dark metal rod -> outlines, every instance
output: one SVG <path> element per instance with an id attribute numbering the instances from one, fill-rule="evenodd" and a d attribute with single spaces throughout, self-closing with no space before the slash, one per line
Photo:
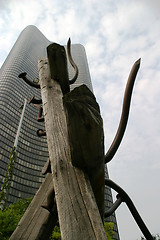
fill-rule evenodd
<path id="1" fill-rule="evenodd" d="M 29 103 L 38 104 L 42 104 L 42 99 L 36 99 L 34 98 L 36 97 L 32 96 L 29 101 L 28 103 L 31 104 Z"/>
<path id="2" fill-rule="evenodd" d="M 43 129 L 39 129 L 37 130 L 37 134 L 40 138 L 42 136 L 46 136 L 46 131 L 41 130 Z"/>
<path id="3" fill-rule="evenodd" d="M 105 218 L 111 216 L 120 205 L 123 201 L 121 197 L 119 196 L 112 206 L 105 212 L 104 216 Z"/>
<path id="4" fill-rule="evenodd" d="M 69 80 L 69 83 L 72 84 L 75 82 L 78 76 L 78 72 L 79 74 L 78 69 L 78 68 L 76 64 L 74 62 L 71 55 L 71 46 L 70 48 L 71 44 L 71 40 L 70 37 L 67 43 L 67 52 L 68 58 L 71 64 L 75 71 L 75 75 L 72 80 Z"/>
<path id="5" fill-rule="evenodd" d="M 126 203 L 136 222 L 144 235 L 147 240 L 153 240 L 153 238 L 150 232 L 144 222 L 137 210 L 132 201 L 126 192 L 118 185 L 111 180 L 109 179 L 105 179 L 105 185 L 106 185 L 112 188 L 117 192 L 119 193 L 120 197 L 122 197 L 123 201 Z"/>
<path id="6" fill-rule="evenodd" d="M 31 81 L 26 77 L 27 73 L 25 72 L 24 72 L 20 74 L 19 73 L 18 77 L 23 79 L 27 84 L 33 87 L 40 89 L 40 85 L 38 84 L 36 84 Z"/>
<path id="7" fill-rule="evenodd" d="M 133 88 L 137 73 L 139 69 L 140 65 L 140 60 L 142 59 L 138 59 L 134 64 L 129 75 L 129 76 L 126 87 L 124 96 L 122 112 L 120 121 L 118 129 L 115 137 L 110 147 L 105 156 L 105 163 L 107 163 L 112 160 L 112 159 L 116 152 L 122 140 L 127 124 L 129 113 L 131 99 L 132 93 Z"/>
<path id="8" fill-rule="evenodd" d="M 44 117 L 42 117 L 43 109 L 40 105 L 36 104 L 33 105 L 37 108 L 38 108 L 38 112 L 37 119 L 38 122 L 44 122 Z"/>

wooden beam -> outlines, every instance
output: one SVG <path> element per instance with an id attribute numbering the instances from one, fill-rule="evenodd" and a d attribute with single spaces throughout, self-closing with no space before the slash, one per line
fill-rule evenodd
<path id="1" fill-rule="evenodd" d="M 50 191 L 53 187 L 53 183 L 51 174 L 48 174 L 45 179 L 45 180 L 40 187 L 36 194 L 19 223 L 16 229 L 13 233 L 10 238 L 10 240 L 34 240 L 36 239 L 41 240 L 48 239 L 58 219 L 57 217 L 57 213 L 55 211 L 55 214 L 50 214 L 48 211 L 40 206 L 46 204 L 47 200 L 47 197 Z"/>
<path id="2" fill-rule="evenodd" d="M 63 105 L 61 88 L 58 82 L 51 78 L 49 69 L 48 60 L 44 59 L 45 60 L 39 60 L 38 66 L 39 70 L 39 75 L 44 113 L 48 147 L 51 164 L 53 182 L 60 226 L 62 238 L 64 240 L 81 240 L 98 239 L 100 240 L 107 239 L 106 236 L 103 225 L 97 206 L 93 192 L 87 174 L 81 170 L 72 165 L 71 161 L 70 144 L 69 146 L 66 118 Z"/>
<path id="3" fill-rule="evenodd" d="M 71 152 L 71 159 L 74 166 L 85 170 L 89 178 L 98 207 L 102 220 L 104 220 L 104 157 L 104 142 L 103 121 L 101 117 L 100 112 L 99 106 L 94 95 L 87 86 L 83 84 L 70 92 L 64 95 L 63 99 L 63 103 L 65 111 L 67 123 L 68 131 L 69 141 Z"/>

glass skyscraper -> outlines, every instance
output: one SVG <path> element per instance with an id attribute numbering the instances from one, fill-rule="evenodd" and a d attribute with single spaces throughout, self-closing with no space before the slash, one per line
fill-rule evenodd
<path id="1" fill-rule="evenodd" d="M 38 77 L 38 69 L 37 67 L 38 59 L 46 57 L 46 48 L 51 42 L 34 26 L 28 26 L 23 30 L 9 54 L 6 60 L 0 70 L 0 186 L 2 185 L 9 159 L 9 156 L 15 140 L 21 115 L 20 108 L 24 103 L 25 99 L 29 100 L 31 96 L 35 96 L 36 99 L 40 99 L 41 95 L 40 90 L 34 88 L 26 84 L 22 79 L 18 78 L 19 74 L 26 72 L 29 79 L 33 80 Z M 17 157 L 14 168 L 13 181 L 12 181 L 8 199 L 9 204 L 14 202 L 20 198 L 25 198 L 32 197 L 38 189 L 44 178 L 41 171 L 48 157 L 48 153 L 46 137 L 39 138 L 36 133 L 38 129 L 44 129 L 44 123 L 37 122 L 37 109 L 31 104 L 27 104 L 25 110 L 17 147 Z M 72 44 L 72 56 L 79 69 L 79 75 L 75 84 L 71 85 L 71 89 L 82 84 L 86 84 L 92 91 L 92 87 L 85 50 L 83 46 L 79 44 Z M 108 208 L 113 202 L 110 188 L 106 188 L 105 195 L 105 208 Z M 68 64 L 70 80 L 74 75 L 74 69 Z M 106 220 L 111 221 L 115 223 L 115 229 L 117 229 L 115 214 Z M 119 239 L 117 231 L 115 239 Z M 106 168 L 106 177 L 108 177 L 107 166 Z"/>

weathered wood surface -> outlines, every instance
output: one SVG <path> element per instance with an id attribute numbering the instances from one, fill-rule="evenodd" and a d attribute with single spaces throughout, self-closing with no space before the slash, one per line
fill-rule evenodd
<path id="1" fill-rule="evenodd" d="M 62 238 L 64 240 L 81 240 L 98 239 L 100 240 L 107 239 L 105 233 L 102 221 L 96 204 L 95 199 L 87 174 L 72 165 L 71 160 L 70 146 L 69 145 L 66 118 L 63 105 L 61 89 L 59 83 L 51 79 L 47 59 L 40 60 L 38 65 L 42 99 L 47 137 L 48 146 L 52 172 L 56 200 L 59 220 Z"/>
<path id="2" fill-rule="evenodd" d="M 47 54 L 49 63 L 51 67 L 50 66 L 50 70 L 51 78 L 59 82 L 61 89 L 63 93 L 64 94 L 70 91 L 69 82 L 68 72 L 67 67 L 67 61 L 66 54 L 64 46 L 58 45 L 60 44 L 52 43 L 54 44 L 50 44 L 47 48 Z"/>
<path id="3" fill-rule="evenodd" d="M 42 183 L 42 184 L 26 211 L 19 223 L 16 229 L 13 233 L 10 238 L 10 240 L 44 240 L 48 239 L 52 231 L 54 226 L 57 222 L 57 214 L 50 214 L 48 211 L 40 206 L 46 204 L 47 198 L 49 192 L 53 187 L 52 175 L 48 174 L 45 179 L 44 183 Z"/>
<path id="4" fill-rule="evenodd" d="M 99 106 L 93 93 L 89 89 L 86 85 L 82 85 L 77 87 L 72 91 L 64 95 L 63 100 L 66 116 L 68 128 L 69 141 L 71 152 L 71 159 L 74 166 L 83 169 L 85 169 L 88 175 L 96 200 L 102 219 L 104 218 L 104 141 L 103 122 L 101 117 L 100 112 Z"/>

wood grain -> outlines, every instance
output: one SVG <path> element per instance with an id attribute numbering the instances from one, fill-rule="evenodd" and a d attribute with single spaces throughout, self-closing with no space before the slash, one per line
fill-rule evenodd
<path id="1" fill-rule="evenodd" d="M 40 60 L 38 64 L 42 98 L 45 122 L 49 155 L 51 163 L 52 174 L 54 187 L 57 206 L 62 238 L 64 240 L 72 240 L 106 239 L 106 237 L 103 225 L 96 203 L 95 199 L 87 174 L 83 171 L 72 166 L 71 159 L 70 147 L 69 145 L 66 118 L 64 110 L 60 85 L 50 77 L 50 74 L 47 59 L 43 60 Z"/>

